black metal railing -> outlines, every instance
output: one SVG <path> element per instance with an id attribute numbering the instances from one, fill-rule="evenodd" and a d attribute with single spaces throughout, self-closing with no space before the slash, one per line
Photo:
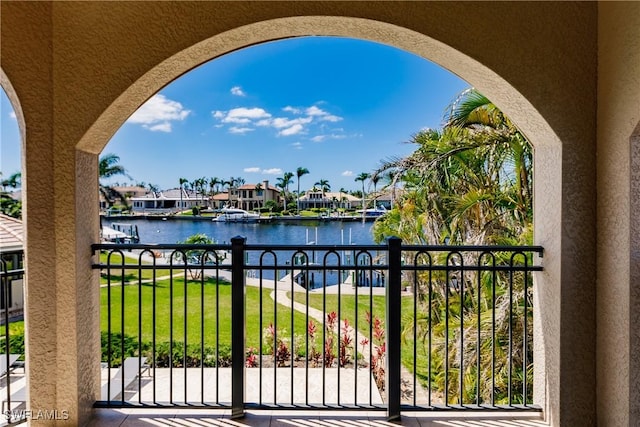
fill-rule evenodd
<path id="1" fill-rule="evenodd" d="M 532 327 L 533 305 L 533 272 L 543 270 L 534 260 L 543 253 L 542 247 L 458 246 L 428 246 L 402 245 L 399 239 L 390 238 L 386 245 L 277 245 L 249 245 L 240 236 L 227 245 L 133 245 L 93 244 L 93 251 L 101 258 L 92 266 L 101 271 L 103 374 L 103 397 L 97 406 L 149 405 L 154 406 L 229 406 L 234 417 L 241 416 L 246 406 L 274 408 L 359 408 L 387 410 L 389 419 L 397 418 L 402 410 L 465 409 L 540 409 L 532 403 L 533 347 Z"/>
<path id="2" fill-rule="evenodd" d="M 22 250 L 0 252 L 0 392 L 2 412 L 0 419 L 0 425 L 7 425 L 18 424 L 26 421 L 26 413 L 24 409 L 26 402 L 26 382 L 24 366 L 24 329 L 22 320 L 23 308 L 24 255 Z"/>

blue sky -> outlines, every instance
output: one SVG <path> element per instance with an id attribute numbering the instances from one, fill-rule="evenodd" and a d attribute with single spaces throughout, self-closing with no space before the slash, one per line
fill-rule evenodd
<path id="1" fill-rule="evenodd" d="M 161 188 L 177 187 L 180 176 L 192 180 L 201 177 L 243 177 L 248 184 L 268 180 L 272 183 L 285 172 L 305 166 L 311 173 L 302 177 L 302 188 L 308 188 L 321 179 L 328 179 L 332 189 L 360 189 L 362 184 L 353 180 L 361 172 L 370 172 L 378 166 L 381 159 L 410 154 L 413 146 L 403 143 L 422 128 L 440 128 L 444 110 L 458 93 L 470 85 L 451 73 L 424 59 L 392 47 L 360 40 L 322 37 L 305 37 L 261 44 L 234 52 L 204 64 L 179 78 L 162 89 L 126 121 L 102 152 L 116 153 L 135 182 L 153 183 Z M 3 91 L 0 101 L 2 130 L 0 165 L 5 177 L 20 169 L 19 135 L 12 109 Z M 127 178 L 119 177 L 116 181 L 125 182 Z"/>

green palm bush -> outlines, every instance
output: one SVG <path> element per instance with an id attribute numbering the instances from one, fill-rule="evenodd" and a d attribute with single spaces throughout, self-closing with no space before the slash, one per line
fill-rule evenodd
<path id="1" fill-rule="evenodd" d="M 445 126 L 440 130 L 427 129 L 413 135 L 410 142 L 417 147 L 408 157 L 387 159 L 372 176 L 390 176 L 388 186 L 403 185 L 402 196 L 391 210 L 373 225 L 374 238 L 379 242 L 390 236 L 398 236 L 407 244 L 523 245 L 532 243 L 532 148 L 517 128 L 495 105 L 473 88 L 464 92 L 454 101 L 445 117 Z M 417 359 L 410 355 L 404 356 L 405 364 L 430 391 L 435 400 L 450 403 L 522 403 L 531 401 L 531 388 L 522 391 L 524 380 L 532 384 L 532 289 L 524 291 L 524 273 L 514 274 L 511 294 L 509 290 L 510 279 L 505 273 L 463 272 L 442 255 L 410 254 L 404 257 L 415 263 L 449 265 L 449 272 L 406 272 L 404 280 L 416 288 L 416 314 L 403 319 L 405 343 L 416 345 Z M 478 264 L 477 254 L 470 254 L 456 260 L 458 264 Z M 495 264 L 510 262 L 506 254 L 496 254 Z M 484 258 L 481 263 L 494 263 L 492 259 Z M 452 288 L 453 277 L 458 285 Z M 521 256 L 516 262 L 525 263 Z M 525 319 L 528 327 L 525 334 Z"/>

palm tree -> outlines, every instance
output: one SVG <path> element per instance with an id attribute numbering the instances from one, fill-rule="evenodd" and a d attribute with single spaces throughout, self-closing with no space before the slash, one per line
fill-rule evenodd
<path id="1" fill-rule="evenodd" d="M 235 185 L 235 178 L 230 176 L 229 180 L 225 180 L 220 183 L 224 186 L 227 186 L 227 204 L 229 208 L 231 205 L 231 195 L 232 189 Z"/>
<path id="2" fill-rule="evenodd" d="M 217 191 L 217 187 L 221 182 L 219 178 L 217 177 L 211 177 L 209 180 L 209 192 L 210 196 L 214 196 L 215 195 Z"/>
<path id="3" fill-rule="evenodd" d="M 21 218 L 22 202 L 11 197 L 8 193 L 4 192 L 0 192 L 0 212 L 8 216 L 15 218 Z"/>
<path id="4" fill-rule="evenodd" d="M 223 182 L 223 180 L 217 177 L 214 177 L 210 179 L 210 186 L 212 186 L 213 194 L 214 195 L 218 193 L 219 191 L 219 184 L 220 186 Z"/>
<path id="5" fill-rule="evenodd" d="M 370 176 L 371 175 L 365 172 L 361 172 L 355 179 L 356 183 L 358 181 L 362 181 L 362 207 L 363 213 L 362 211 L 363 220 L 365 215 L 364 210 L 366 209 L 365 202 L 365 182 Z"/>
<path id="6" fill-rule="evenodd" d="M 131 179 L 131 177 L 126 173 L 126 169 L 121 165 L 119 164 L 120 158 L 116 154 L 110 153 L 100 157 L 99 162 L 99 178 L 100 180 L 109 178 L 118 175 L 123 175 Z M 112 206 L 114 199 L 119 198 L 126 205 L 126 198 L 116 190 L 113 187 L 100 183 L 99 190 L 105 199 L 108 205 Z"/>
<path id="7" fill-rule="evenodd" d="M 377 192 L 377 183 L 379 182 L 380 178 L 380 176 L 379 175 L 374 173 L 370 177 L 370 183 L 372 183 L 374 188 L 374 200 L 373 207 L 376 208 L 376 204 L 375 201 L 377 198 L 378 197 Z"/>
<path id="8" fill-rule="evenodd" d="M 284 210 L 286 210 L 287 202 L 288 190 L 288 186 L 292 183 L 292 179 L 294 175 L 293 173 L 289 172 L 285 172 L 283 176 L 284 177 L 277 178 L 278 183 L 277 186 L 281 188 L 282 188 L 284 196 L 283 209 Z"/>
<path id="9" fill-rule="evenodd" d="M 159 191 L 159 187 L 151 183 L 149 183 L 147 184 L 149 191 L 153 194 L 154 200 L 154 208 L 157 208 L 157 194 Z"/>
<path id="10" fill-rule="evenodd" d="M 21 183 L 21 173 L 18 172 L 11 175 L 6 179 L 0 182 L 1 191 L 0 192 L 0 212 L 6 215 L 16 218 L 21 218 L 21 214 L 22 202 L 13 198 L 6 190 L 7 187 L 15 189 L 20 187 Z M 0 177 L 2 174 L 0 171 Z"/>
<path id="11" fill-rule="evenodd" d="M 205 204 L 205 196 L 207 195 L 206 188 L 208 183 L 208 179 L 206 177 L 202 177 L 198 179 L 199 183 L 202 203 L 203 207 Z"/>
<path id="12" fill-rule="evenodd" d="M 113 176 L 120 175 L 128 176 L 124 167 L 118 164 L 120 160 L 119 156 L 113 153 L 109 153 L 104 155 L 100 157 L 99 162 L 99 178 L 109 178 Z"/>
<path id="13" fill-rule="evenodd" d="M 343 196 L 343 193 L 346 193 L 347 191 L 345 188 L 341 187 L 339 191 L 341 209 L 342 207 L 344 210 L 344 203 L 343 203 L 346 196 Z"/>
<path id="14" fill-rule="evenodd" d="M 237 189 L 245 183 L 245 179 L 241 177 L 231 177 L 230 179 L 232 182 L 232 187 L 236 189 Z M 241 206 L 243 202 L 240 191 L 238 191 L 237 199 L 238 203 L 238 207 L 242 207 Z"/>
<path id="15" fill-rule="evenodd" d="M 309 174 L 309 170 L 306 168 L 302 167 L 298 167 L 296 171 L 297 183 L 297 210 L 299 213 L 300 209 L 300 205 L 299 201 L 300 197 L 300 178 L 305 175 Z"/>
<path id="16" fill-rule="evenodd" d="M 393 208 L 395 204 L 397 186 L 397 182 L 394 180 L 394 176 L 392 172 L 388 171 L 383 174 L 384 181 L 385 183 L 384 188 L 388 188 L 391 187 L 391 194 L 390 207 Z"/>
<path id="17" fill-rule="evenodd" d="M 262 183 L 257 183 L 254 188 L 254 189 L 256 193 L 256 198 L 262 196 L 264 200 L 264 196 L 265 192 L 263 191 L 263 187 Z M 262 203 L 259 203 L 259 207 L 262 207 Z"/>
<path id="18" fill-rule="evenodd" d="M 184 187 L 183 187 L 188 181 L 188 179 L 184 178 L 179 178 L 180 196 L 180 210 L 182 210 L 184 209 L 183 198 Z"/>
<path id="19" fill-rule="evenodd" d="M 2 192 L 6 191 L 6 187 L 12 188 L 14 189 L 20 187 L 21 183 L 21 174 L 20 172 L 16 172 L 9 176 L 9 178 L 5 179 L 0 182 L 0 187 L 2 187 Z M 0 173 L 0 177 L 2 175 L 1 171 Z"/>
<path id="20" fill-rule="evenodd" d="M 314 183 L 314 187 L 315 185 L 319 186 L 319 187 L 322 192 L 322 196 L 324 200 L 324 198 L 325 192 L 330 190 L 331 187 L 328 180 L 324 179 L 320 179 L 318 182 Z"/>
<path id="21" fill-rule="evenodd" d="M 195 194 L 194 195 L 197 200 L 198 195 L 199 183 L 197 178 L 192 181 L 189 182 L 189 184 L 192 190 Z"/>
<path id="22" fill-rule="evenodd" d="M 206 205 L 208 208 L 211 204 L 211 199 L 214 195 L 215 186 L 216 186 L 218 179 L 217 177 L 211 177 L 207 180 L 205 180 L 205 185 L 208 185 L 209 189 L 207 193 L 207 201 Z"/>
<path id="23" fill-rule="evenodd" d="M 410 140 L 418 147 L 409 157 L 387 161 L 376 173 L 393 173 L 392 183 L 404 181 L 403 197 L 390 212 L 374 224 L 374 238 L 378 241 L 389 235 L 396 235 L 409 244 L 437 244 L 447 240 L 453 244 L 530 244 L 532 233 L 531 173 L 532 157 L 530 145 L 508 118 L 485 97 L 473 90 L 467 90 L 458 97 L 447 116 L 443 130 L 425 130 L 414 135 Z M 467 370 L 461 374 L 469 377 L 466 393 L 475 394 L 474 380 L 479 379 L 480 400 L 487 399 L 485 390 L 493 389 L 484 378 L 498 374 L 502 384 L 510 361 L 503 356 L 481 360 L 480 370 L 475 372 L 476 344 L 471 337 L 479 332 L 470 319 L 483 319 L 480 331 L 492 326 L 495 332 L 496 355 L 505 354 L 504 343 L 513 341 L 515 348 L 520 348 L 520 343 L 530 339 L 520 328 L 513 329 L 508 316 L 499 315 L 506 311 L 505 304 L 523 311 L 525 295 L 521 286 L 501 274 L 496 275 L 496 282 L 481 280 L 465 272 L 464 281 L 478 285 L 468 287 L 469 291 L 475 290 L 481 301 L 465 295 L 449 295 L 449 285 L 440 278 L 433 279 L 417 273 L 417 292 L 429 292 L 428 303 L 423 295 L 419 297 L 420 313 L 443 313 L 452 308 L 450 297 L 466 304 L 465 310 L 456 312 L 460 322 L 471 326 L 463 330 L 444 326 L 440 318 L 419 315 L 407 324 L 406 332 L 413 337 L 415 327 L 418 336 L 429 336 L 432 341 L 433 366 L 440 366 L 447 362 L 442 356 L 447 346 L 446 336 L 450 336 L 449 343 L 465 342 L 464 347 L 449 346 L 449 354 L 464 358 Z M 435 372 L 433 388 L 442 390 L 450 386 Z M 513 355 L 513 366 L 520 366 L 524 358 L 522 351 Z M 494 297 L 513 292 L 513 303 L 503 298 Z M 496 385 L 497 395 L 508 395 L 504 387 Z M 518 371 L 514 377 L 529 376 L 528 372 Z M 485 325 L 496 315 L 494 325 Z M 530 319 L 531 313 L 517 313 Z M 458 391 L 450 389 L 450 396 L 455 396 Z"/>
<path id="24" fill-rule="evenodd" d="M 193 266 L 194 262 L 191 260 L 195 260 L 196 266 L 201 263 L 204 264 L 208 262 L 216 262 L 220 254 L 217 252 L 212 252 L 199 249 L 191 249 L 184 252 L 180 251 L 175 251 L 172 256 L 175 262 L 179 262 L 184 263 L 185 267 L 189 265 Z M 216 244 L 215 240 L 202 233 L 197 233 L 178 243 L 192 245 L 207 245 Z M 188 268 L 189 274 L 192 280 L 197 280 L 201 278 L 203 273 L 202 269 L 195 267 L 197 268 Z"/>
<path id="25" fill-rule="evenodd" d="M 459 127 L 474 133 L 483 133 L 487 136 L 477 143 L 492 146 L 491 152 L 513 167 L 513 172 L 516 182 L 517 209 L 522 217 L 529 216 L 533 190 L 532 185 L 532 163 L 533 157 L 531 145 L 511 120 L 487 98 L 475 89 L 471 88 L 462 92 L 452 104 L 448 114 L 445 118 L 447 127 Z"/>
<path id="26" fill-rule="evenodd" d="M 283 176 L 277 179 L 276 187 L 281 188 L 284 200 L 282 204 L 282 209 L 287 211 L 287 194 L 289 191 L 289 186 L 291 183 L 291 178 L 293 177 L 293 173 L 289 172 L 285 172 Z"/>

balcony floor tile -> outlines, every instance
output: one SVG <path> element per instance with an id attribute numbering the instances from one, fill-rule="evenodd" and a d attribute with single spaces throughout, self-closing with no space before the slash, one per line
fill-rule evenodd
<path id="1" fill-rule="evenodd" d="M 242 427 L 246 426 L 257 427 L 389 427 L 393 426 L 428 427 L 544 427 L 550 425 L 541 419 L 540 413 L 463 413 L 459 412 L 435 413 L 405 412 L 399 422 L 387 422 L 384 412 L 352 411 L 306 411 L 248 410 L 244 419 L 231 420 L 229 410 L 175 409 L 154 410 L 150 408 L 142 409 L 111 409 L 97 408 L 88 427 Z"/>

